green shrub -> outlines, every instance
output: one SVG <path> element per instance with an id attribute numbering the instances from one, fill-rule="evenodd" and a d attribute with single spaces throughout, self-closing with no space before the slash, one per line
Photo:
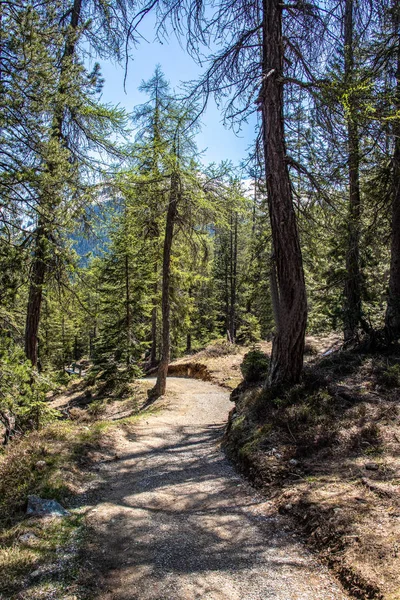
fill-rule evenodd
<path id="1" fill-rule="evenodd" d="M 397 364 L 390 366 L 385 370 L 381 373 L 379 378 L 381 383 L 386 387 L 390 388 L 399 387 L 400 385 L 400 364 Z"/>
<path id="2" fill-rule="evenodd" d="M 255 348 L 245 354 L 241 367 L 242 374 L 245 381 L 251 383 L 261 381 L 267 378 L 269 367 L 269 357 L 259 349 Z"/>
<path id="3" fill-rule="evenodd" d="M 103 399 L 99 399 L 94 401 L 88 406 L 87 411 L 92 417 L 98 417 L 106 412 L 106 404 Z"/>
<path id="4" fill-rule="evenodd" d="M 45 394 L 51 387 L 51 382 L 32 369 L 30 361 L 26 360 L 23 350 L 9 338 L 0 338 L 0 421 L 4 428 L 4 441 L 7 442 L 10 437 L 16 433 L 23 433 L 30 430 L 37 429 L 57 416 L 58 412 L 49 408 L 45 401 Z"/>
<path id="5" fill-rule="evenodd" d="M 53 381 L 54 379 L 54 384 L 58 387 L 65 387 L 69 384 L 71 379 L 69 374 L 65 371 L 58 371 L 54 374 Z"/>

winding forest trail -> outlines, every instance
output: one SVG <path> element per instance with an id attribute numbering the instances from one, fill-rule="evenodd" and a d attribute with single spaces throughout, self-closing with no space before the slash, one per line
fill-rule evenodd
<path id="1" fill-rule="evenodd" d="M 96 505 L 86 516 L 95 540 L 90 561 L 95 571 L 96 587 L 95 597 L 100 600 L 343 600 L 347 597 L 325 568 L 286 530 L 284 520 L 273 511 L 272 505 L 259 495 L 238 476 L 219 448 L 219 442 L 231 405 L 228 392 L 212 384 L 197 380 L 169 378 L 166 408 L 140 422 L 133 434 L 124 434 L 118 441 L 119 460 L 105 463 L 103 473 L 105 485 Z"/>

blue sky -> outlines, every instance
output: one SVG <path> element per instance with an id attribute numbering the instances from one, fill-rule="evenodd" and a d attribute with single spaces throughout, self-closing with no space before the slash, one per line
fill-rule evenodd
<path id="1" fill-rule="evenodd" d="M 141 81 L 150 79 L 156 65 L 160 64 L 163 71 L 172 88 L 178 88 L 181 82 L 193 80 L 201 73 L 201 69 L 180 45 L 176 38 L 172 37 L 162 43 L 154 41 L 154 23 L 150 20 L 141 28 L 141 33 L 144 37 L 136 49 L 132 50 L 133 59 L 129 63 L 125 93 L 123 84 L 124 70 L 122 66 L 99 60 L 105 82 L 102 97 L 103 102 L 118 104 L 131 111 L 133 107 L 146 101 L 146 96 L 138 91 Z M 198 148 L 205 151 L 201 161 L 206 164 L 223 160 L 231 160 L 236 166 L 247 156 L 247 149 L 254 137 L 255 121 L 245 124 L 242 131 L 238 135 L 223 126 L 221 113 L 212 100 L 202 118 L 203 125 L 201 133 L 197 137 Z"/>

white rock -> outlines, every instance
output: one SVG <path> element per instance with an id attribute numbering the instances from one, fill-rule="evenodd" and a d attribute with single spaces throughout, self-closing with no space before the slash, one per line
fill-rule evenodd
<path id="1" fill-rule="evenodd" d="M 27 516 L 37 517 L 50 516 L 66 516 L 70 514 L 67 510 L 62 507 L 58 502 L 52 499 L 43 499 L 39 497 L 31 494 L 28 498 L 28 504 L 26 512 Z"/>
<path id="2" fill-rule="evenodd" d="M 38 538 L 34 533 L 30 532 L 26 532 L 19 537 L 19 541 L 24 544 L 29 546 L 31 544 L 37 540 L 38 540 Z"/>

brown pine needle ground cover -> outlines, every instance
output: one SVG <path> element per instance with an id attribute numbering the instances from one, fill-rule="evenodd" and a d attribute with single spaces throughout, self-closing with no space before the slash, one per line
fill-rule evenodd
<path id="1" fill-rule="evenodd" d="M 225 340 L 219 339 L 212 343 L 204 349 L 198 352 L 184 356 L 171 362 L 168 374 L 174 376 L 191 377 L 213 382 L 232 390 L 236 388 L 242 381 L 241 365 L 244 356 L 252 347 L 256 347 L 269 355 L 273 344 L 265 341 L 258 342 L 252 346 L 242 346 L 229 343 Z M 342 339 L 336 333 L 325 336 L 307 336 L 306 341 L 306 361 L 318 354 L 334 349 L 340 345 Z"/>
<path id="2" fill-rule="evenodd" d="M 400 455 L 399 404 L 400 362 L 397 358 L 333 352 L 323 359 L 322 353 L 339 345 L 337 335 L 326 338 L 307 338 L 307 366 L 302 384 L 288 392 L 267 396 L 257 384 L 247 388 L 236 401 L 236 411 L 231 417 L 225 441 L 226 450 L 239 466 L 264 492 L 280 511 L 293 520 L 293 527 L 302 532 L 309 544 L 320 552 L 356 598 L 400 599 L 399 563 L 400 517 Z M 50 402 L 63 413 L 64 419 L 11 444 L 0 457 L 1 530 L 0 535 L 0 598 L 26 599 L 53 598 L 68 600 L 82 596 L 79 581 L 80 549 L 86 533 L 82 523 L 85 508 L 98 484 L 97 466 L 117 460 L 115 440 L 126 428 L 134 430 L 140 407 L 144 404 L 150 382 L 117 383 L 107 387 L 103 383 L 76 381 Z M 240 366 L 248 348 L 240 348 L 219 342 L 201 352 L 173 362 L 171 374 L 205 379 L 231 389 L 242 381 Z M 56 498 L 73 511 L 72 517 L 60 520 L 37 521 L 23 518 L 26 500 L 29 493 Z M 264 343 L 261 350 L 268 352 L 271 344 Z"/>
<path id="3" fill-rule="evenodd" d="M 244 355 L 249 351 L 249 347 L 245 346 L 240 346 L 226 342 L 225 340 L 217 340 L 203 350 L 191 355 L 187 355 L 172 362 L 169 367 L 168 375 L 179 377 L 191 377 L 213 382 L 226 388 L 232 390 L 236 388 L 243 379 L 240 368 Z M 270 352 L 271 348 L 271 343 L 267 342 L 262 342 L 256 346 L 259 346 L 266 352 Z"/>
<path id="4" fill-rule="evenodd" d="M 400 599 L 400 506 L 400 357 L 369 356 L 346 352 L 335 352 L 324 358 L 316 356 L 310 359 L 301 384 L 288 391 L 278 390 L 267 392 L 257 385 L 249 386 L 236 398 L 236 409 L 232 415 L 225 441 L 226 450 L 244 472 L 274 500 L 280 511 L 291 517 L 304 534 L 311 546 L 319 550 L 354 595 L 363 598 L 378 598 L 396 600 Z"/>

